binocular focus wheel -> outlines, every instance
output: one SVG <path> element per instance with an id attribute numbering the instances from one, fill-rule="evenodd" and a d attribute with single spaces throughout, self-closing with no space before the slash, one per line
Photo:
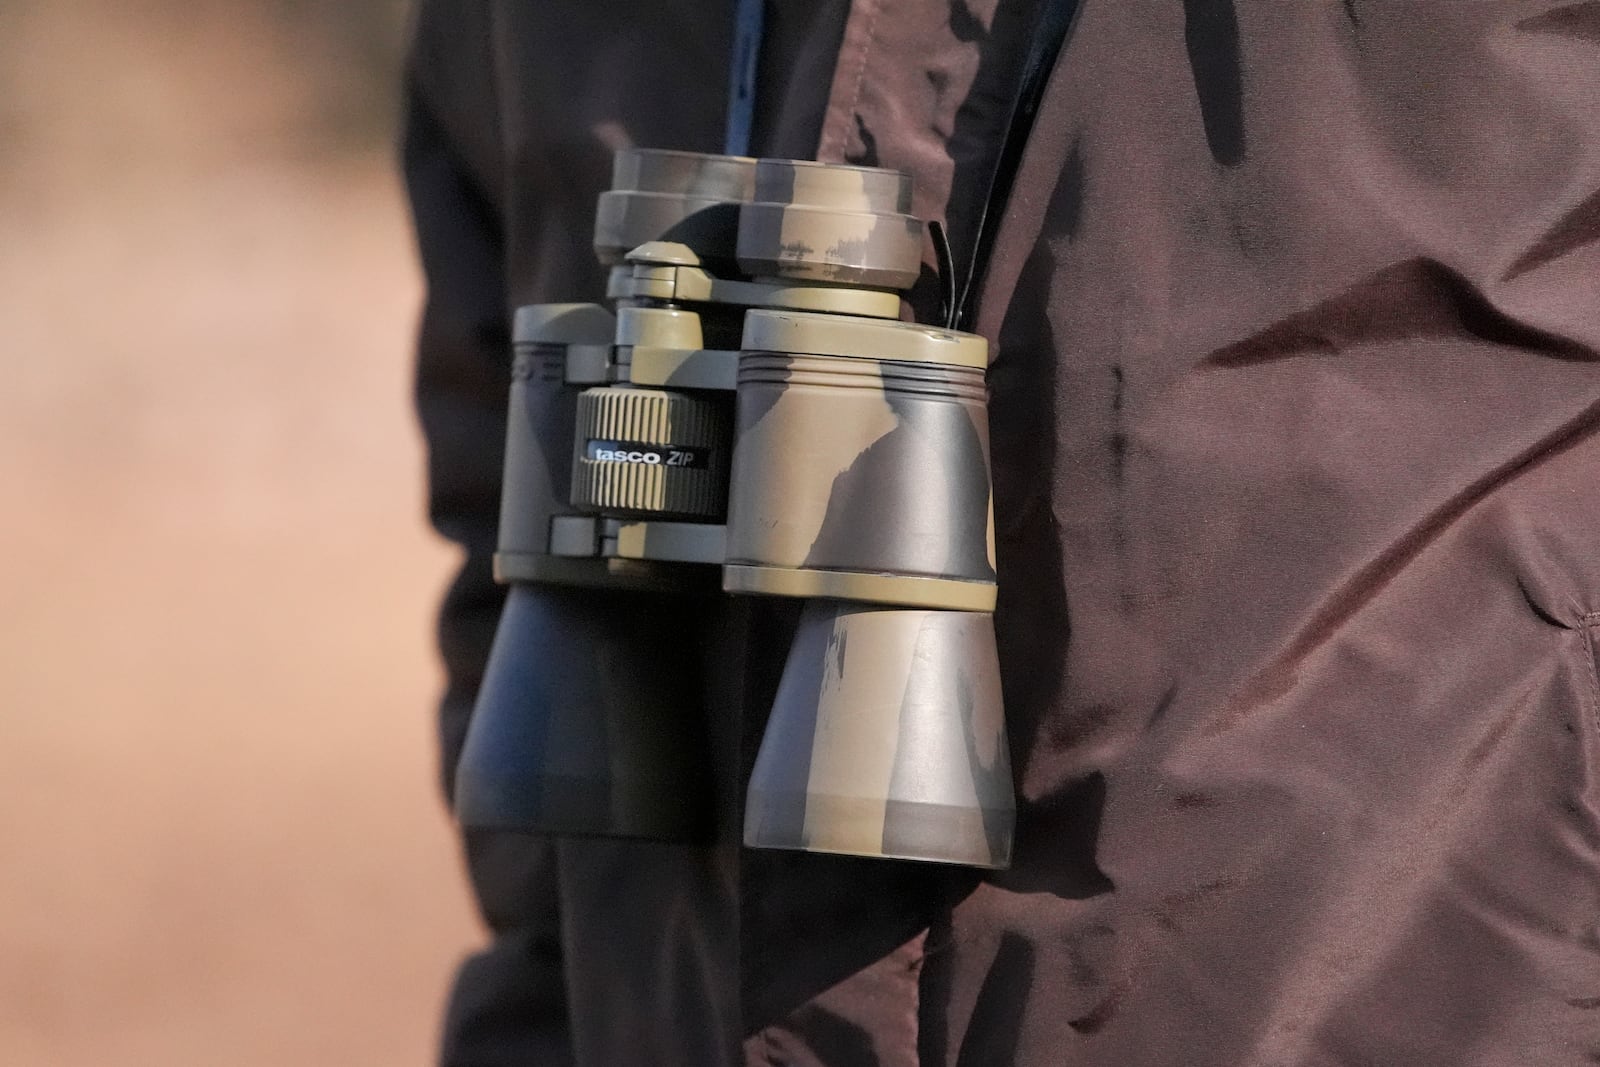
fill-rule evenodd
<path id="1" fill-rule="evenodd" d="M 615 386 L 586 390 L 578 399 L 571 504 L 582 511 L 636 515 L 665 515 L 706 520 L 718 520 L 725 509 L 729 443 L 729 417 L 724 403 L 675 391 Z"/>

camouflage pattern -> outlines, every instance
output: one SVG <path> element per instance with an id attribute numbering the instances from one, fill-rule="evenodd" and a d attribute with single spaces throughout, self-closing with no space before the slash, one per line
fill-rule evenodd
<path id="1" fill-rule="evenodd" d="M 675 307 L 623 307 L 618 310 L 615 359 L 618 379 L 639 386 L 656 386 L 685 390 L 711 390 L 731 393 L 736 384 L 738 331 L 742 331 L 742 312 L 736 309 L 710 309 L 696 311 Z"/>
<path id="2" fill-rule="evenodd" d="M 829 601 L 808 602 L 788 659 L 748 789 L 744 836 L 745 845 L 1000 867 L 1009 865 L 1014 805 L 993 625 L 989 615 L 947 611 L 889 610 Z"/>
<path id="3" fill-rule="evenodd" d="M 756 160 L 743 157 L 719 156 L 685 152 L 634 148 L 617 151 L 613 161 L 612 189 L 601 195 L 597 205 L 593 245 L 600 263 L 613 266 L 623 263 L 629 251 L 646 242 L 665 239 L 693 246 L 704 261 L 726 267 L 733 264 L 737 241 L 740 204 L 753 197 Z"/>
<path id="4" fill-rule="evenodd" d="M 908 176 L 881 169 L 781 160 L 761 160 L 756 167 L 754 197 L 740 212 L 737 240 L 738 265 L 752 276 L 803 280 L 827 284 L 904 289 L 915 283 L 921 268 L 923 222 L 909 214 L 912 190 Z"/>
<path id="5" fill-rule="evenodd" d="M 994 540 L 987 446 L 988 428 L 982 340 L 915 325 L 783 312 L 752 312 L 747 319 L 746 350 L 740 358 L 735 459 L 729 508 L 728 558 L 724 589 L 794 595 L 796 576 L 769 573 L 777 569 L 810 573 L 818 595 L 885 603 L 992 611 L 995 594 Z M 898 359 L 865 358 L 886 350 Z M 966 366 L 933 361 L 960 357 Z"/>
<path id="6" fill-rule="evenodd" d="M 810 598 L 749 789 L 747 844 L 991 866 L 1008 863 L 1013 806 L 992 623 L 996 583 L 989 471 L 985 343 L 980 337 L 897 321 L 899 293 L 918 277 L 922 238 L 905 175 L 868 168 L 632 150 L 621 153 L 596 217 L 596 252 L 611 265 L 616 316 L 596 305 L 547 305 L 519 311 L 496 578 L 512 584 L 458 774 L 457 804 L 463 824 L 559 833 L 693 837 L 706 806 L 696 739 L 703 733 L 685 664 L 694 658 L 662 638 L 679 597 L 643 596 L 643 590 L 701 593 L 719 577 L 726 592 Z M 580 633 L 592 615 L 570 609 L 576 596 L 637 597 L 641 612 L 611 633 Z M 596 650 L 596 660 L 574 665 L 568 646 Z"/>
<path id="7" fill-rule="evenodd" d="M 646 243 L 629 254 L 628 260 L 635 265 L 630 277 L 619 279 L 610 292 L 619 301 L 696 305 L 702 313 L 718 308 L 781 308 L 890 319 L 899 318 L 901 301 L 897 290 L 841 287 L 770 278 L 757 281 L 734 280 L 715 276 L 702 268 L 698 257 L 684 245 L 664 241 Z"/>

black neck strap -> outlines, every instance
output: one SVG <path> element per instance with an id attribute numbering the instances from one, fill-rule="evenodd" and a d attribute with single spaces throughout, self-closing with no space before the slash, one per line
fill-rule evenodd
<path id="1" fill-rule="evenodd" d="M 971 329 L 976 312 L 977 295 L 987 273 L 996 234 L 1007 207 L 1025 147 L 1032 130 L 1044 91 L 1080 5 L 1080 0 L 1043 0 L 1013 107 L 977 225 L 972 259 L 960 284 L 955 287 L 957 295 L 946 326 L 964 330 Z"/>

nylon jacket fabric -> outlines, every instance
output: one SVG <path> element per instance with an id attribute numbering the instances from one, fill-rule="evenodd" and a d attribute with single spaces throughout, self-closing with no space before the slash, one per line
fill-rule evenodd
<path id="1" fill-rule="evenodd" d="M 1019 794 L 1015 865 L 999 874 L 738 848 L 739 799 L 794 620 L 792 605 L 730 601 L 688 608 L 715 745 L 721 838 L 711 849 L 474 834 L 467 855 L 494 940 L 460 972 L 444 1037 L 444 1064 L 1028 1065 L 1190 1067 L 1579 1065 L 1600 1056 L 1600 3 L 1083 0 L 1044 97 L 977 310 L 989 338 L 1002 672 Z M 602 279 L 588 249 L 592 205 L 618 144 L 717 150 L 732 5 L 670 0 L 646 5 L 424 3 L 410 72 L 406 165 L 429 288 L 417 377 L 436 525 L 468 553 L 440 622 L 450 680 L 441 729 L 448 778 L 499 606 L 487 565 L 494 541 L 511 309 L 523 302 L 598 298 Z M 964 260 L 1034 17 L 1033 4 L 970 0 L 772 0 L 755 128 L 756 151 L 898 167 L 917 179 L 919 214 L 946 219 Z"/>

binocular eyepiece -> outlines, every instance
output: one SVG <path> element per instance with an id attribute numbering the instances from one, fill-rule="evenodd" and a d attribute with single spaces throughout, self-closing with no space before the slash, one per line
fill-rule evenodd
<path id="1" fill-rule="evenodd" d="M 985 378 L 987 343 L 975 335 L 899 321 L 900 295 L 920 274 L 923 224 L 910 214 L 911 180 L 883 169 L 625 149 L 597 206 L 594 249 L 610 272 L 607 307 L 591 304 L 534 305 L 517 311 L 496 579 L 511 586 L 457 773 L 456 812 L 465 826 L 685 840 L 703 837 L 711 813 L 697 719 L 705 714 L 681 666 L 696 655 L 676 620 L 691 597 L 726 593 L 806 600 L 746 795 L 744 844 L 997 867 L 1009 863 L 1014 805 L 992 617 L 996 597 Z"/>

